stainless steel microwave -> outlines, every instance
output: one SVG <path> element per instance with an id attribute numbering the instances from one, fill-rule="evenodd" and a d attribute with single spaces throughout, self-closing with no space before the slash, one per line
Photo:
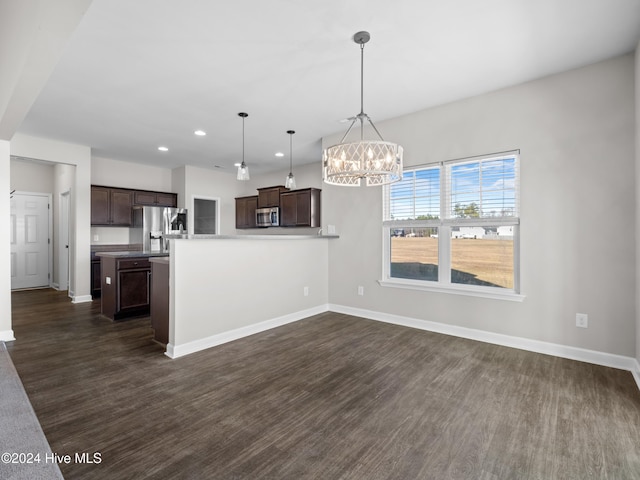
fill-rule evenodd
<path id="1" fill-rule="evenodd" d="M 256 223 L 258 227 L 262 227 L 279 226 L 279 207 L 271 207 L 269 208 L 262 208 L 256 209 Z"/>

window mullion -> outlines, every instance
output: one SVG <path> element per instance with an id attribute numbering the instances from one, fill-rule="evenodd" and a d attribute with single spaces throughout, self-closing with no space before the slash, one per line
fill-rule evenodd
<path id="1" fill-rule="evenodd" d="M 438 273 L 438 282 L 444 285 L 451 285 L 451 227 L 447 225 L 441 225 L 438 230 L 438 260 L 439 264 Z"/>
<path id="2" fill-rule="evenodd" d="M 451 188 L 449 174 L 450 170 L 447 165 L 441 164 L 440 169 L 440 183 L 441 187 L 440 210 L 440 214 L 441 224 L 438 231 L 438 260 L 439 264 L 438 271 L 438 280 L 441 284 L 446 285 L 450 284 L 451 275 L 450 271 L 451 257 L 450 253 L 451 249 L 451 227 L 444 223 L 450 216 L 450 190 Z"/>

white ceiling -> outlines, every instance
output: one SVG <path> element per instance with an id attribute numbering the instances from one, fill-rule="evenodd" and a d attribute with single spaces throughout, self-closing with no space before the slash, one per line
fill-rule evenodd
<path id="1" fill-rule="evenodd" d="M 322 136 L 345 131 L 348 124 L 339 121 L 360 112 L 360 48 L 350 39 L 356 31 L 368 30 L 372 38 L 365 48 L 364 109 L 377 124 L 386 119 L 563 71 L 633 51 L 640 38 L 640 0 L 321 0 L 317 1 L 271 0 L 216 1 L 212 0 L 94 0 L 73 36 L 53 74 L 18 131 L 22 133 L 92 146 L 94 156 L 174 168 L 186 164 L 232 172 L 242 153 L 242 122 L 236 113 L 246 111 L 246 159 L 253 174 L 289 167 L 289 129 L 297 130 L 293 140 L 293 165 L 320 161 Z M 193 135 L 196 128 L 207 131 L 205 138 Z M 156 150 L 161 144 L 170 148 L 165 154 Z M 273 156 L 277 150 L 285 153 L 284 159 Z"/>

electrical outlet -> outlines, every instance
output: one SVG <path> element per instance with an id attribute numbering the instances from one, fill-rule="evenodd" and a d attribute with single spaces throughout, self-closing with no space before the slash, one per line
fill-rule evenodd
<path id="1" fill-rule="evenodd" d="M 111 277 L 107 276 L 105 278 L 105 283 L 108 285 L 112 284 L 111 283 Z"/>
<path id="2" fill-rule="evenodd" d="M 100 235 L 97 234 L 93 235 L 93 240 L 94 242 L 98 242 L 99 240 L 99 236 Z"/>
<path id="3" fill-rule="evenodd" d="M 358 295 L 363 296 L 364 294 L 364 287 L 362 286 L 358 286 Z"/>
<path id="4" fill-rule="evenodd" d="M 310 287 L 306 286 L 303 288 L 303 292 L 304 296 L 308 296 L 309 294 L 309 288 Z"/>
<path id="5" fill-rule="evenodd" d="M 580 313 L 576 313 L 576 327 L 587 328 L 588 328 L 588 315 L 586 314 Z"/>

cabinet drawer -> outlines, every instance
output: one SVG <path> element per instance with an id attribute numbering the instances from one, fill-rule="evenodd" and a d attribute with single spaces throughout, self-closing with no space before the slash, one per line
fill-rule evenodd
<path id="1" fill-rule="evenodd" d="M 118 260 L 118 264 L 117 266 L 118 270 L 129 269 L 150 268 L 150 262 L 148 258 L 137 258 L 133 259 L 129 259 L 123 260 L 125 259 Z"/>

